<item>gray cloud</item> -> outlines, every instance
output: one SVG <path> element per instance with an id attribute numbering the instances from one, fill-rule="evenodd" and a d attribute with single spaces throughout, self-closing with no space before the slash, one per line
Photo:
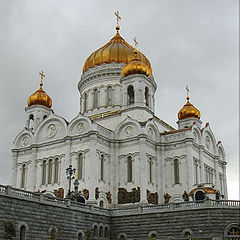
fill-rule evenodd
<path id="1" fill-rule="evenodd" d="M 0 69 L 1 84 L 0 93 L 1 114 L 0 163 L 0 183 L 9 184 L 11 180 L 11 149 L 14 138 L 24 128 L 26 100 L 28 96 L 38 89 L 39 83 L 38 72 L 42 70 L 46 72 L 47 77 L 43 87 L 53 100 L 53 108 L 56 114 L 63 116 L 70 121 L 79 112 L 79 96 L 77 85 L 85 59 L 95 50 L 107 42 L 115 33 L 115 18 L 113 12 L 119 10 L 122 17 L 120 34 L 132 45 L 134 36 L 138 38 L 140 51 L 144 52 L 152 64 L 154 77 L 158 84 L 158 89 L 156 93 L 156 113 L 163 120 L 176 127 L 177 113 L 185 103 L 185 84 L 190 86 L 190 101 L 201 111 L 203 124 L 209 122 L 217 140 L 221 140 L 227 153 L 228 165 L 227 169 L 229 194 L 230 198 L 239 199 L 239 194 L 235 189 L 239 182 L 239 154 L 238 150 L 239 142 L 239 118 L 238 47 L 238 0 L 211 1 L 183 0 L 121 1 L 87 1 L 45 0 L 39 1 L 25 0 L 13 1 L 1 0 L 0 5 L 0 44 L 1 48 Z"/>

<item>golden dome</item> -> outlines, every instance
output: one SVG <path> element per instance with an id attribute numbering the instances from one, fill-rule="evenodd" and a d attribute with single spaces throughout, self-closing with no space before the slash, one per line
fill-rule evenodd
<path id="1" fill-rule="evenodd" d="M 135 58 L 134 58 L 127 64 L 123 67 L 122 72 L 121 72 L 123 77 L 125 77 L 129 75 L 136 74 L 143 74 L 150 78 L 151 74 L 151 73 L 149 68 L 145 62 L 137 58 L 137 51 L 135 51 Z"/>
<path id="2" fill-rule="evenodd" d="M 200 119 L 200 111 L 189 102 L 189 98 L 187 95 L 187 102 L 178 113 L 178 119 L 180 120 L 188 118 L 196 118 Z"/>
<path id="3" fill-rule="evenodd" d="M 51 108 L 52 104 L 52 100 L 46 93 L 42 88 L 43 84 L 41 79 L 40 87 L 37 91 L 30 96 L 28 97 L 27 102 L 29 107 L 33 105 L 41 105 L 45 106 L 49 108 Z"/>
<path id="4" fill-rule="evenodd" d="M 134 51 L 135 49 L 130 45 L 120 36 L 119 31 L 119 26 L 116 27 L 117 32 L 115 36 L 106 44 L 105 45 L 94 52 L 87 58 L 83 67 L 83 73 L 87 71 L 88 69 L 93 67 L 97 65 L 101 65 L 105 63 L 123 63 L 121 62 L 128 64 L 134 57 Z M 138 51 L 137 58 L 139 59 L 145 63 L 148 67 L 149 69 L 150 75 L 152 74 L 152 70 L 151 65 L 149 61 L 143 53 L 139 52 Z"/>

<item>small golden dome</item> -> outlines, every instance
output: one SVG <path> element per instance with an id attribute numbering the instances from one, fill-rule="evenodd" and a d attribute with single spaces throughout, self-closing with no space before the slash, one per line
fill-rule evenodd
<path id="1" fill-rule="evenodd" d="M 149 68 L 145 62 L 137 58 L 137 51 L 135 51 L 135 58 L 134 58 L 127 64 L 123 67 L 122 72 L 121 72 L 123 77 L 125 77 L 134 74 L 143 74 L 149 77 L 151 76 L 151 72 L 150 72 Z"/>
<path id="2" fill-rule="evenodd" d="M 178 113 L 178 119 L 180 120 L 188 118 L 196 118 L 200 119 L 200 111 L 189 102 L 189 98 L 187 95 L 187 102 Z"/>
<path id="3" fill-rule="evenodd" d="M 52 100 L 46 93 L 42 88 L 43 84 L 41 79 L 40 87 L 37 91 L 30 96 L 28 97 L 27 102 L 29 107 L 33 105 L 41 105 L 45 106 L 49 108 L 51 108 L 52 104 Z"/>
<path id="4" fill-rule="evenodd" d="M 101 65 L 105 63 L 107 64 L 110 63 L 123 63 L 121 62 L 128 64 L 134 57 L 134 51 L 135 49 L 130 45 L 120 36 L 119 31 L 119 26 L 116 27 L 117 32 L 115 36 L 106 44 L 102 47 L 97 50 L 90 55 L 85 62 L 83 69 L 83 73 L 87 71 L 90 68 L 92 68 L 97 65 Z M 151 65 L 149 61 L 143 53 L 139 52 L 138 51 L 137 58 L 139 59 L 145 63 L 149 69 L 150 75 L 152 74 L 152 70 Z"/>

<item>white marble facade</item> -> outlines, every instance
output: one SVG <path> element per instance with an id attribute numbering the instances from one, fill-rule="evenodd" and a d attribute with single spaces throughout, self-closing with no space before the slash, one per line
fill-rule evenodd
<path id="1" fill-rule="evenodd" d="M 99 205 L 101 200 L 104 206 L 116 206 L 118 202 L 118 188 L 125 188 L 128 192 L 135 188 L 140 187 L 140 203 L 147 203 L 147 190 L 158 195 L 158 203 L 163 204 L 165 192 L 171 195 L 170 202 L 182 201 L 182 195 L 184 191 L 190 192 L 197 184 L 209 183 L 214 184 L 216 189 L 227 199 L 226 168 L 226 162 L 224 149 L 221 142 L 217 142 L 209 124 L 202 125 L 201 120 L 192 118 L 177 121 L 178 129 L 174 129 L 154 115 L 155 102 L 154 95 L 157 86 L 153 76 L 149 78 L 141 74 L 132 75 L 122 78 L 121 73 L 124 63 L 112 63 L 93 67 L 83 74 L 78 85 L 80 96 L 80 113 L 68 123 L 63 117 L 54 114 L 52 110 L 44 106 L 34 105 L 26 108 L 26 126 L 16 137 L 12 151 L 13 165 L 12 183 L 15 187 L 33 191 L 44 191 L 50 193 L 61 187 L 68 192 L 68 181 L 66 177 L 66 169 L 71 163 L 77 170 L 77 177 L 80 183 L 79 190 L 86 189 L 90 192 L 88 201 Z M 106 198 L 106 192 L 110 192 L 112 201 L 110 205 Z M 135 96 L 129 96 L 128 89 L 130 85 L 133 90 Z M 99 198 L 95 199 L 95 191 L 97 187 L 99 191 Z"/>

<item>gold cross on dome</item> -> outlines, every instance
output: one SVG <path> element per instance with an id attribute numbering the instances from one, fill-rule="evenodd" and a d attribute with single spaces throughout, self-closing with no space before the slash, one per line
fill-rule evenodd
<path id="1" fill-rule="evenodd" d="M 136 36 L 133 40 L 135 43 L 135 50 L 137 50 L 138 43 L 137 40 Z"/>
<path id="2" fill-rule="evenodd" d="M 39 72 L 40 77 L 41 75 L 41 79 L 40 86 L 44 85 L 43 84 L 42 81 L 45 76 L 43 73 L 43 71 Z"/>
<path id="3" fill-rule="evenodd" d="M 189 98 L 189 88 L 187 84 L 186 88 L 187 92 L 187 98 Z"/>
<path id="4" fill-rule="evenodd" d="M 116 10 L 115 15 L 117 19 L 117 26 L 119 26 L 119 20 L 121 20 L 121 18 L 118 11 L 117 12 Z"/>

